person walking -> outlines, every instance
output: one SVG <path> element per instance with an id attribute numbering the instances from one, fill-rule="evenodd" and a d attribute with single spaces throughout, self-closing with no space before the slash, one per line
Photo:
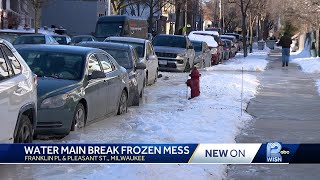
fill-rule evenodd
<path id="1" fill-rule="evenodd" d="M 278 45 L 282 47 L 282 67 L 287 66 L 288 66 L 289 59 L 290 55 L 290 47 L 292 43 L 292 39 L 291 38 L 287 32 L 286 31 L 282 37 L 281 37 L 279 42 Z"/>

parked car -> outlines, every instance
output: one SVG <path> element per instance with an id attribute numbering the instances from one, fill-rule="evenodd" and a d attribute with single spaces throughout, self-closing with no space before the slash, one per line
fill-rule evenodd
<path id="1" fill-rule="evenodd" d="M 151 42 L 148 40 L 138 38 L 122 37 L 108 37 L 110 38 L 106 38 L 105 42 L 110 42 L 127 44 L 133 46 L 136 50 L 137 53 L 139 57 L 139 62 L 146 64 L 146 70 L 145 74 L 147 86 L 155 83 L 157 80 L 159 67 L 158 63 L 158 59 L 154 51 L 154 49 Z"/>
<path id="2" fill-rule="evenodd" d="M 215 31 L 193 31 L 188 35 L 190 36 L 188 37 L 197 35 L 210 36 L 214 38 L 214 39 L 217 43 L 217 48 L 218 52 L 217 50 L 218 56 L 218 62 L 215 63 L 217 64 L 221 62 L 223 62 L 224 57 L 223 44 L 222 44 L 219 32 Z"/>
<path id="3" fill-rule="evenodd" d="M 0 101 L 1 124 L 0 129 L 0 143 L 31 143 L 33 138 L 34 129 L 37 122 L 37 86 L 36 88 L 37 79 L 23 59 L 10 43 L 0 38 Z"/>
<path id="4" fill-rule="evenodd" d="M 71 43 L 71 38 L 67 35 L 52 35 L 52 36 L 59 44 L 64 45 L 70 45 Z"/>
<path id="5" fill-rule="evenodd" d="M 231 43 L 230 45 L 225 41 L 227 40 L 222 40 L 222 42 L 224 46 L 224 60 L 226 60 L 230 59 L 231 55 Z"/>
<path id="6" fill-rule="evenodd" d="M 159 62 L 159 70 L 166 71 L 172 71 L 189 72 L 191 68 L 192 68 L 194 64 L 195 52 L 192 46 L 191 42 L 187 36 L 173 35 L 168 35 L 160 34 L 162 35 L 157 35 L 152 42 L 157 56 L 158 56 Z"/>
<path id="7" fill-rule="evenodd" d="M 73 36 L 71 39 L 71 43 L 73 44 L 77 44 L 84 41 L 96 41 L 95 37 L 90 35 L 80 35 L 76 36 Z"/>
<path id="8" fill-rule="evenodd" d="M 238 50 L 236 46 L 235 45 L 232 40 L 227 39 L 221 39 L 224 40 L 224 41 L 227 45 L 231 47 L 230 50 L 230 57 L 233 57 L 237 54 Z"/>
<path id="9" fill-rule="evenodd" d="M 237 49 L 238 52 L 240 48 L 240 43 L 236 38 L 235 36 L 229 35 L 221 35 L 221 39 L 229 40 L 233 42 L 233 43 Z"/>
<path id="10" fill-rule="evenodd" d="M 144 89 L 146 83 L 145 74 L 144 72 L 146 68 L 146 65 L 138 60 L 138 56 L 135 49 L 130 45 L 116 43 L 104 42 L 84 42 L 77 44 L 80 46 L 99 48 L 106 51 L 107 52 L 117 61 L 120 66 L 124 67 L 129 75 L 129 93 L 130 91 L 129 98 L 129 106 L 133 105 L 135 106 L 139 106 L 139 97 L 143 97 Z"/>
<path id="11" fill-rule="evenodd" d="M 38 120 L 36 130 L 36 135 L 66 135 L 71 131 L 80 129 L 93 122 L 115 114 L 122 114 L 126 112 L 127 108 L 127 100 L 129 93 L 128 83 L 129 79 L 125 69 L 120 66 L 107 52 L 99 49 L 80 47 L 61 45 L 54 46 L 42 45 L 35 45 L 31 46 L 22 46 L 17 49 L 33 72 L 38 75 Z"/>
<path id="12" fill-rule="evenodd" d="M 225 33 L 224 35 L 232 36 L 236 37 L 237 42 L 236 42 L 238 45 L 238 50 L 239 52 L 242 48 L 243 50 L 243 45 L 242 40 L 243 36 L 239 34 L 235 33 Z"/>
<path id="13" fill-rule="evenodd" d="M 218 48 L 218 44 L 215 40 L 213 36 L 200 35 L 196 34 L 191 34 L 188 36 L 191 40 L 202 41 L 206 42 L 210 50 L 211 58 L 211 64 L 214 65 L 218 64 L 220 62 L 219 59 Z"/>
<path id="14" fill-rule="evenodd" d="M 44 44 L 55 45 L 59 44 L 51 35 L 37 34 L 24 34 L 26 35 L 21 35 L 14 40 L 13 45 L 30 44 Z"/>
<path id="15" fill-rule="evenodd" d="M 211 55 L 210 50 L 206 42 L 200 41 L 191 41 L 195 51 L 195 61 L 194 63 L 195 65 L 198 64 L 198 67 L 203 68 L 212 66 L 211 65 Z"/>

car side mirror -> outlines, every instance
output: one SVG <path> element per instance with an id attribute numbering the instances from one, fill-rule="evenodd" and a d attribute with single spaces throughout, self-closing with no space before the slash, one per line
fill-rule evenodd
<path id="1" fill-rule="evenodd" d="M 105 78 L 106 76 L 106 74 L 104 72 L 100 71 L 93 71 L 91 75 L 91 78 L 89 79 L 94 79 Z"/>
<path id="2" fill-rule="evenodd" d="M 135 67 L 137 68 L 135 69 L 146 69 L 146 64 L 139 62 L 138 62 Z"/>

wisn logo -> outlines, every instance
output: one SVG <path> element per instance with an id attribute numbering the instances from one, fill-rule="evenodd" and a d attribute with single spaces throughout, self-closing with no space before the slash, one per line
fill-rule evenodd
<path id="1" fill-rule="evenodd" d="M 277 163 L 281 163 L 282 161 L 282 154 L 285 153 L 281 151 L 282 147 L 280 143 L 276 142 L 272 142 L 274 143 L 268 143 L 267 146 L 267 151 L 266 149 L 267 153 L 266 158 L 267 162 Z M 289 151 L 286 151 L 286 153 L 289 153 Z"/>

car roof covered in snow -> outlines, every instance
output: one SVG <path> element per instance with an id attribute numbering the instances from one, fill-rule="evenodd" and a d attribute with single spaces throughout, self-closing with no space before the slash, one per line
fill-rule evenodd
<path id="1" fill-rule="evenodd" d="M 218 47 L 218 43 L 215 40 L 213 36 L 203 35 L 193 34 L 189 34 L 189 36 L 188 36 L 190 40 L 203 41 L 207 43 L 209 47 Z"/>
<path id="2" fill-rule="evenodd" d="M 116 41 L 126 42 L 141 43 L 141 44 L 146 43 L 144 42 L 148 40 L 139 38 L 125 37 L 116 37 L 112 36 L 114 37 L 109 37 L 104 40 L 106 42 L 108 42 L 108 40 L 113 41 L 113 40 Z"/>
<path id="3" fill-rule="evenodd" d="M 221 38 L 229 38 L 236 39 L 236 37 L 231 35 L 221 35 Z"/>
<path id="4" fill-rule="evenodd" d="M 220 36 L 218 31 L 193 31 L 189 33 L 192 34 L 198 34 L 211 35 Z"/>

